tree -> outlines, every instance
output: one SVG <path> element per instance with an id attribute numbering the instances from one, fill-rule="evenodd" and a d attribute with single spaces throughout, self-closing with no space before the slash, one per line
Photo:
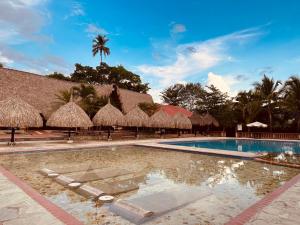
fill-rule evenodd
<path id="1" fill-rule="evenodd" d="M 300 78 L 295 76 L 291 76 L 285 83 L 284 87 L 285 93 L 284 100 L 284 104 L 290 114 L 295 118 L 297 126 L 297 130 L 300 131 Z"/>
<path id="2" fill-rule="evenodd" d="M 160 107 L 159 104 L 155 103 L 149 103 L 145 102 L 143 103 L 139 103 L 139 107 L 146 113 L 147 113 L 148 116 L 152 116 L 159 108 Z"/>
<path id="3" fill-rule="evenodd" d="M 95 69 L 89 66 L 84 66 L 80 64 L 75 64 L 75 69 L 71 76 L 71 80 L 75 82 L 81 82 L 91 84 L 101 84 L 99 85 L 108 84 L 113 84 L 118 86 L 118 87 L 142 93 L 146 93 L 149 89 L 148 83 L 143 83 L 141 80 L 139 75 L 135 74 L 130 71 L 126 70 L 123 66 L 111 67 L 104 63 L 102 63 L 102 66 L 99 66 Z"/>
<path id="4" fill-rule="evenodd" d="M 69 90 L 60 91 L 56 96 L 58 100 L 58 102 L 56 102 L 56 106 L 58 107 L 65 104 L 69 102 L 72 96 L 74 102 L 76 102 L 90 117 L 91 118 L 95 115 L 100 108 L 107 104 L 108 100 L 107 98 L 98 96 L 94 87 L 93 86 L 81 84 L 80 86 L 75 86 L 73 87 Z"/>
<path id="5" fill-rule="evenodd" d="M 187 83 L 184 87 L 182 94 L 183 96 L 183 100 L 181 104 L 180 105 L 185 108 L 191 111 L 192 111 L 196 110 L 198 101 L 201 99 L 203 99 L 206 93 L 204 89 L 200 83 Z"/>
<path id="6" fill-rule="evenodd" d="M 171 105 L 180 106 L 182 103 L 184 99 L 183 93 L 184 91 L 185 86 L 182 84 L 176 84 L 174 85 L 173 85 L 164 90 L 161 94 L 162 99 L 163 97 L 163 102 Z"/>
<path id="7" fill-rule="evenodd" d="M 70 81 L 71 80 L 70 77 L 68 77 L 61 73 L 55 72 L 54 73 L 47 75 L 47 77 L 55 79 L 62 80 Z"/>
<path id="8" fill-rule="evenodd" d="M 1 62 L 0 64 L 0 68 L 3 68 L 4 66 Z"/>
<path id="9" fill-rule="evenodd" d="M 93 40 L 92 53 L 93 51 L 93 56 L 96 56 L 99 52 L 100 56 L 100 66 L 101 66 L 103 61 L 102 59 L 103 55 L 106 56 L 110 55 L 110 50 L 106 45 L 109 40 L 110 39 L 107 39 L 105 35 L 99 35 Z"/>
<path id="10" fill-rule="evenodd" d="M 267 111 L 269 119 L 269 124 L 270 130 L 272 133 L 273 129 L 273 110 L 277 103 L 277 101 L 281 92 L 281 90 L 279 90 L 279 86 L 281 83 L 280 81 L 276 81 L 275 82 L 273 78 L 269 78 L 265 74 L 261 82 L 255 82 L 254 85 L 255 89 L 261 97 L 263 105 L 267 108 Z"/>

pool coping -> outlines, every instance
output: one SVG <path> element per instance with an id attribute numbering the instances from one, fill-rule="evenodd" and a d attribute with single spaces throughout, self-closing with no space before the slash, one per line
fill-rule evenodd
<path id="1" fill-rule="evenodd" d="M 260 200 L 241 212 L 240 214 L 230 220 L 229 222 L 225 223 L 225 225 L 240 225 L 245 224 L 251 220 L 255 215 L 262 211 L 262 209 L 268 206 L 269 205 L 276 199 L 290 188 L 300 181 L 300 173 L 292 178 L 284 184 L 265 196 Z"/>
<path id="2" fill-rule="evenodd" d="M 217 149 L 201 148 L 195 147 L 183 146 L 168 144 L 167 145 L 167 142 L 162 143 L 157 142 L 153 143 L 140 143 L 134 144 L 137 146 L 148 147 L 165 149 L 177 151 L 195 153 L 211 155 L 216 155 L 221 156 L 238 158 L 251 159 L 256 159 L 254 158 L 264 155 L 261 153 L 245 152 L 233 151 Z"/>
<path id="3" fill-rule="evenodd" d="M 8 170 L 1 166 L 0 167 L 0 173 L 1 173 L 11 182 L 21 189 L 26 194 L 50 213 L 60 221 L 65 224 L 70 225 L 83 225 L 83 223 L 60 207 L 48 200 L 44 197 L 37 191 L 30 186 L 19 178 L 13 174 Z"/>

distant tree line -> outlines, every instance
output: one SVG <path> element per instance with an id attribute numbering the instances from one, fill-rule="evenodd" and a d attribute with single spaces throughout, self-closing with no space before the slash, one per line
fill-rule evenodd
<path id="1" fill-rule="evenodd" d="M 234 97 L 229 97 L 227 93 L 223 93 L 213 85 L 204 87 L 199 83 L 177 84 L 171 86 L 164 90 L 161 94 L 163 101 L 168 104 L 181 106 L 193 111 L 200 113 L 208 112 L 217 118 L 224 128 L 235 127 L 237 123 L 246 124 L 255 121 L 263 122 L 268 124 L 270 131 L 277 130 L 296 131 L 300 131 L 300 78 L 297 76 L 291 76 L 286 82 L 277 81 L 265 75 L 261 81 L 253 84 L 253 88 L 248 91 L 241 91 Z"/>

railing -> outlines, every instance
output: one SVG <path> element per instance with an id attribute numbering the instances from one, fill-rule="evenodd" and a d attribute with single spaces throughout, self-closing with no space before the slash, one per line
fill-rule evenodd
<path id="1" fill-rule="evenodd" d="M 247 138 L 264 139 L 287 139 L 296 140 L 300 139 L 300 134 L 298 133 L 277 133 L 259 132 L 237 132 L 236 135 L 236 137 L 241 138 Z"/>

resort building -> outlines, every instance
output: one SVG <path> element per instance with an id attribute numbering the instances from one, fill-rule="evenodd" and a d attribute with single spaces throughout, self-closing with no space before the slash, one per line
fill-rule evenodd
<path id="1" fill-rule="evenodd" d="M 78 83 L 50 78 L 44 76 L 17 70 L 5 68 L 0 68 L 0 101 L 1 101 L 11 96 L 17 96 L 31 105 L 38 109 L 44 118 L 48 119 L 52 112 L 56 111 L 55 102 L 57 102 L 57 96 L 60 91 L 69 90 L 75 86 L 81 85 Z M 151 95 L 136 92 L 119 88 L 114 85 L 94 85 L 98 95 L 108 97 L 112 95 L 115 90 L 121 104 L 121 111 L 125 114 L 128 112 L 140 103 L 154 103 Z"/>

